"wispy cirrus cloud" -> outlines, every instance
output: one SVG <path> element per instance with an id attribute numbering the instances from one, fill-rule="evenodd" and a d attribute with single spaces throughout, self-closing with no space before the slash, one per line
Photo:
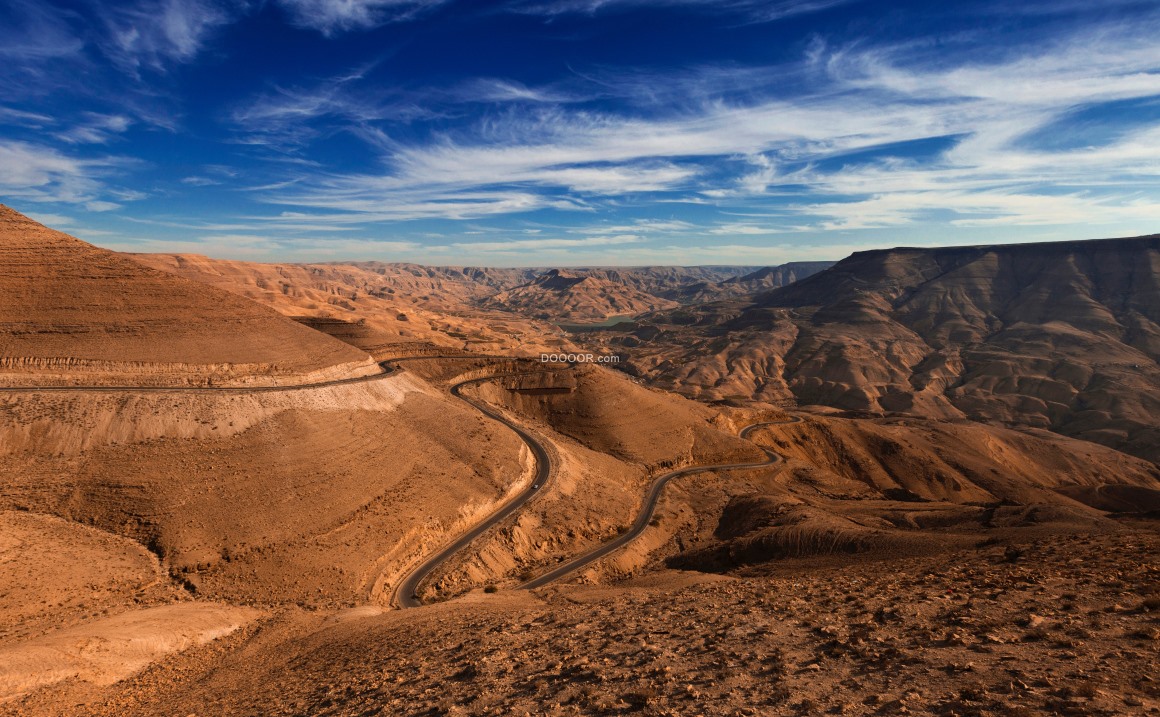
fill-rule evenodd
<path id="1" fill-rule="evenodd" d="M 647 235 L 680 232 L 687 232 L 697 229 L 696 225 L 686 221 L 667 219 L 638 219 L 628 224 L 621 224 L 615 223 L 590 225 L 571 228 L 570 231 L 582 234 L 643 234 Z"/>
<path id="2" fill-rule="evenodd" d="M 421 249 L 421 244 L 407 241 L 387 241 L 365 238 L 318 241 L 310 237 L 283 235 L 266 232 L 255 234 L 231 233 L 213 233 L 198 237 L 171 240 L 151 238 L 128 240 L 121 238 L 102 240 L 102 245 L 115 250 L 129 252 L 211 254 L 216 258 L 259 261 L 275 256 L 281 261 L 312 261 L 363 256 L 388 256 L 411 253 Z"/>
<path id="3" fill-rule="evenodd" d="M 286 150 L 304 145 L 323 135 L 340 131 L 354 132 L 369 142 L 387 146 L 393 143 L 373 124 L 385 121 L 403 122 L 432 117 L 435 113 L 401 92 L 381 87 L 364 81 L 373 64 L 304 86 L 288 87 L 277 86 L 233 109 L 229 116 L 230 123 L 243 133 L 238 140 L 247 144 L 264 145 Z"/>
<path id="4" fill-rule="evenodd" d="M 69 144 L 105 144 L 129 129 L 133 122 L 131 118 L 121 114 L 104 114 L 92 112 L 82 112 L 80 121 L 68 129 L 54 134 L 58 139 Z"/>
<path id="5" fill-rule="evenodd" d="M 108 6 L 100 11 L 108 32 L 101 39 L 103 52 L 125 71 L 136 72 L 143 68 L 162 71 L 171 63 L 188 63 L 198 56 L 218 28 L 233 22 L 248 8 L 247 3 L 225 0 L 160 0 L 160 2 L 142 2 L 122 7 Z"/>
<path id="6" fill-rule="evenodd" d="M 632 234 L 605 235 L 582 238 L 544 238 L 478 242 L 458 242 L 451 245 L 454 249 L 472 252 L 523 254 L 548 250 L 577 250 L 598 247 L 620 246 L 628 244 L 635 244 L 645 241 L 643 236 Z"/>
<path id="7" fill-rule="evenodd" d="M 332 36 L 344 32 L 356 30 L 365 30 L 389 23 L 410 20 L 423 13 L 449 2 L 449 0 L 278 0 L 292 23 L 300 27 L 316 30 L 326 36 Z"/>
<path id="8" fill-rule="evenodd" d="M 333 184 L 310 189 L 319 194 L 301 193 L 280 200 L 276 194 L 266 198 L 268 202 L 330 211 L 305 213 L 287 212 L 266 219 L 275 225 L 290 220 L 342 225 L 407 221 L 422 219 L 468 219 L 530 212 L 544 209 L 573 210 L 589 210 L 587 206 L 574 199 L 549 197 L 533 192 L 514 190 L 476 190 L 433 192 L 426 188 L 418 188 L 408 191 L 393 188 L 384 193 L 373 187 L 364 187 L 341 177 Z"/>
<path id="9" fill-rule="evenodd" d="M 0 192 L 6 196 L 36 202 L 55 202 L 83 205 L 91 211 L 105 211 L 120 206 L 107 200 L 112 195 L 101 179 L 132 165 L 132 160 L 118 157 L 80 158 L 64 154 L 53 148 L 26 142 L 0 140 L 0 166 L 6 168 L 0 174 Z"/>
<path id="10" fill-rule="evenodd" d="M 585 14 L 595 14 L 602 11 L 666 7 L 682 7 L 743 16 L 752 22 L 770 22 L 789 17 L 817 12 L 858 1 L 854 0 L 518 0 L 509 5 L 509 10 L 529 14 L 551 16 L 580 13 Z"/>
<path id="11" fill-rule="evenodd" d="M 0 124 L 4 124 L 29 128 L 38 129 L 51 125 L 55 123 L 55 119 L 45 114 L 25 111 L 14 108 L 0 106 Z"/>
<path id="12" fill-rule="evenodd" d="M 84 48 L 84 42 L 72 26 L 69 15 L 58 11 L 45 3 L 34 0 L 7 0 L 0 8 L 0 58 L 4 58 L 8 63 L 23 64 L 75 56 Z"/>

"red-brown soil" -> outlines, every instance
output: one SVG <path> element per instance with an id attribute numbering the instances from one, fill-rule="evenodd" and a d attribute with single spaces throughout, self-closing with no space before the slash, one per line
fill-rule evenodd
<path id="1" fill-rule="evenodd" d="M 218 290 L 142 266 L 129 259 L 45 227 L 0 204 L 0 383 L 56 382 L 145 384 L 156 383 L 302 382 L 377 372 L 377 368 L 366 353 L 303 327 L 269 309 Z"/>

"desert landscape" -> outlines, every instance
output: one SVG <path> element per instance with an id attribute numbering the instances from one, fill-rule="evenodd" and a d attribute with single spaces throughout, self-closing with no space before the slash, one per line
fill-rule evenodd
<path id="1" fill-rule="evenodd" d="M 868 252 L 830 266 L 502 270 L 387 264 L 258 264 L 185 255 L 125 255 L 99 249 L 3 207 L 0 217 L 1 590 L 0 713 L 16 715 L 711 714 L 1123 714 L 1160 712 L 1154 668 L 1160 655 L 1160 474 L 1156 417 L 1160 411 L 1160 237 L 1008 247 Z M 618 363 L 542 362 L 542 352 L 617 356 Z"/>
<path id="2" fill-rule="evenodd" d="M 1160 2 L 780 0 L 0 0 L 0 717 L 816 717 L 1160 717 Z"/>

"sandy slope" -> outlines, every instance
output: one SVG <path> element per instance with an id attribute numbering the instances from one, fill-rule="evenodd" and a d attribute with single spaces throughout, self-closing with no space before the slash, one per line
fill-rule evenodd
<path id="1" fill-rule="evenodd" d="M 0 705 L 38 688 L 65 682 L 82 692 L 111 684 L 134 673 L 164 655 L 227 634 L 258 616 L 255 610 L 219 604 L 186 601 L 182 592 L 172 587 L 154 555 L 132 540 L 54 517 L 32 513 L 0 511 L 0 683 Z"/>
<path id="2" fill-rule="evenodd" d="M 0 380 L 12 384 L 32 381 L 113 382 L 132 383 L 264 381 L 343 376 L 377 371 L 367 354 L 292 322 L 265 307 L 208 287 L 140 266 L 131 260 L 39 225 L 5 206 L 0 208 Z"/>
<path id="3" fill-rule="evenodd" d="M 373 382 L 250 397 L 214 394 L 108 402 L 101 394 L 26 398 L 14 406 L 15 416 L 0 432 L 26 426 L 25 410 L 41 416 L 36 433 L 3 458 L 0 504 L 83 521 L 141 541 L 162 558 L 167 571 L 199 593 L 245 602 L 347 604 L 376 599 L 396 569 L 503 495 L 523 474 L 519 441 L 409 373 L 403 373 Z M 69 426 L 89 421 L 100 430 L 74 435 Z"/>
<path id="4" fill-rule="evenodd" d="M 13 700 L 42 687 L 65 681 L 78 681 L 99 686 L 108 686 L 132 675 L 164 655 L 208 642 L 231 633 L 259 616 L 260 611 L 249 608 L 202 602 L 185 602 L 175 604 L 134 610 L 58 631 L 8 647 L 0 647 L 0 703 Z"/>

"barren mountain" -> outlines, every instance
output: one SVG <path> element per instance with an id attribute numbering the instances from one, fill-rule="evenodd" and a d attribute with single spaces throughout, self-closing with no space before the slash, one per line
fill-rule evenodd
<path id="1" fill-rule="evenodd" d="M 132 254 L 137 262 L 259 301 L 320 330 L 354 340 L 355 345 L 372 351 L 401 343 L 424 341 L 447 346 L 473 345 L 481 349 L 504 350 L 560 347 L 555 329 L 537 323 L 534 319 L 561 321 L 598 321 L 609 316 L 640 313 L 674 305 L 672 301 L 692 286 L 717 287 L 720 282 L 751 272 L 752 267 L 657 267 L 568 269 L 562 279 L 552 279 L 554 270 L 424 266 L 402 263 L 364 262 L 313 264 L 270 264 L 213 259 L 199 255 Z M 727 290 L 729 296 L 781 284 L 760 280 Z M 773 274 L 788 281 L 802 272 L 798 270 Z"/>
<path id="2" fill-rule="evenodd" d="M 377 372 L 377 367 L 366 353 L 295 323 L 269 309 L 224 292 L 142 266 L 122 256 L 49 229 L 0 204 L 0 382 L 74 382 L 97 383 L 302 381 L 327 376 L 334 378 Z"/>
<path id="3" fill-rule="evenodd" d="M 535 317 L 540 319 L 582 323 L 601 320 L 615 316 L 630 316 L 654 310 L 673 307 L 676 303 L 613 281 L 595 276 L 553 269 L 537 277 L 532 281 L 497 294 L 487 299 L 485 305 Z"/>
<path id="4" fill-rule="evenodd" d="M 752 273 L 756 267 L 750 266 L 710 266 L 653 266 L 631 267 L 573 267 L 568 270 L 578 275 L 602 279 L 627 286 L 642 292 L 663 298 L 676 300 L 678 294 L 687 287 L 696 284 L 719 283 Z"/>
<path id="5" fill-rule="evenodd" d="M 1156 460 L 1160 458 L 1160 364 L 1160 236 L 1133 239 L 936 249 L 898 249 L 858 253 L 825 271 L 745 304 L 721 304 L 657 314 L 630 335 L 607 333 L 596 339 L 633 355 L 632 369 L 663 386 L 706 398 L 742 396 L 780 403 L 815 404 L 862 411 L 900 411 L 932 416 L 965 417 L 1045 428 L 1113 446 Z"/>
<path id="6" fill-rule="evenodd" d="M 756 271 L 719 282 L 700 282 L 686 286 L 664 295 L 679 301 L 683 304 L 700 304 L 715 301 L 751 297 L 804 279 L 832 266 L 836 262 L 792 262 L 786 264 L 761 268 Z"/>

